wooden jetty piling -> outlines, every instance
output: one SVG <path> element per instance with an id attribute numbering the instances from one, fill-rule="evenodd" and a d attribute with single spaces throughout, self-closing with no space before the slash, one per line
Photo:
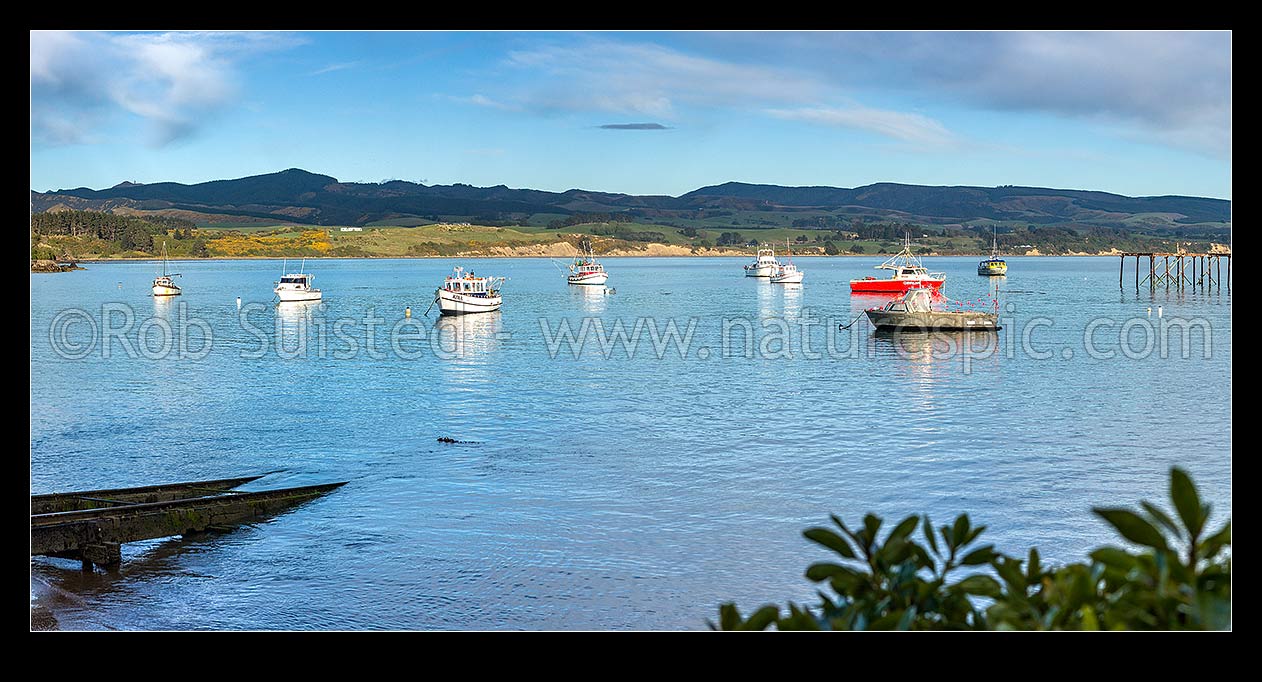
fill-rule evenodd
<path id="1" fill-rule="evenodd" d="M 32 496 L 32 509 L 49 509 L 63 510 L 31 514 L 31 555 L 80 559 L 86 571 L 94 565 L 113 566 L 121 562 L 121 545 L 125 543 L 224 528 L 278 512 L 288 507 L 308 501 L 342 486 L 345 482 L 248 492 L 233 491 L 228 484 L 258 480 L 257 476 L 241 478 L 125 489 L 78 492 Z M 79 504 L 99 504 L 95 507 L 75 508 Z"/>
<path id="2" fill-rule="evenodd" d="M 1124 286 L 1126 259 L 1134 257 L 1134 282 L 1137 291 L 1144 283 L 1153 289 L 1163 285 L 1167 290 L 1173 286 L 1177 290 L 1195 288 L 1210 290 L 1223 287 L 1222 270 L 1222 261 L 1226 259 L 1227 269 L 1226 287 L 1230 290 L 1232 253 L 1227 252 L 1192 253 L 1177 251 L 1172 253 L 1154 252 L 1133 252 L 1119 254 L 1119 287 Z M 1141 258 L 1145 255 L 1149 261 L 1149 273 L 1141 278 Z"/>

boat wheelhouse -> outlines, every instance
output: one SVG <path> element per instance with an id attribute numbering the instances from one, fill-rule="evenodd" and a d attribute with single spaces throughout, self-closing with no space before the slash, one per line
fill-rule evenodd
<path id="1" fill-rule="evenodd" d="M 443 315 L 454 315 L 498 311 L 502 304 L 501 288 L 507 277 L 486 277 L 476 276 L 472 271 L 465 273 L 462 267 L 456 266 L 451 275 L 446 277 L 441 287 L 435 291 L 435 302 Z"/>
<path id="2" fill-rule="evenodd" d="M 771 277 L 780 266 L 772 248 L 760 248 L 757 252 L 756 258 L 754 262 L 744 266 L 745 276 L 750 277 Z"/>
<path id="3" fill-rule="evenodd" d="M 893 271 L 889 278 L 879 278 L 872 276 L 850 280 L 851 293 L 903 293 L 913 288 L 928 288 L 937 289 L 941 287 L 946 277 L 945 273 L 930 273 L 917 256 L 913 255 L 910 248 L 910 239 L 905 237 L 905 242 L 902 250 L 874 269 Z"/>

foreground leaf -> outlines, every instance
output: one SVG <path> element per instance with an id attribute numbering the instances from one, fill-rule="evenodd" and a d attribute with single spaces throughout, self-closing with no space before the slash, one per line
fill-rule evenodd
<path id="1" fill-rule="evenodd" d="M 808 539 L 831 549 L 845 558 L 856 559 L 857 555 L 845 539 L 828 529 L 820 527 L 816 527 L 807 530 L 802 534 Z"/>
<path id="2" fill-rule="evenodd" d="M 1199 538 L 1204 522 L 1203 511 L 1199 497 L 1194 485 L 1186 472 L 1177 467 L 1172 467 L 1171 472 L 1170 491 L 1172 501 L 1191 538 Z"/>
<path id="3" fill-rule="evenodd" d="M 1168 546 L 1164 537 L 1158 530 L 1140 516 L 1128 510 L 1122 509 L 1093 508 L 1093 512 L 1100 516 L 1116 529 L 1127 539 L 1138 544 L 1163 550 L 1167 550 Z"/>

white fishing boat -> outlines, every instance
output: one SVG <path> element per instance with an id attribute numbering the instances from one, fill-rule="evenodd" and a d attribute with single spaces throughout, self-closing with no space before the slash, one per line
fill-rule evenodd
<path id="1" fill-rule="evenodd" d="M 770 277 L 774 275 L 780 264 L 771 248 L 760 248 L 757 252 L 756 260 L 752 263 L 744 265 L 745 276 L 750 277 Z"/>
<path id="2" fill-rule="evenodd" d="M 167 273 L 167 254 L 165 242 L 163 242 L 163 273 L 154 279 L 152 286 L 152 292 L 154 296 L 173 296 L 182 294 L 181 288 L 174 283 L 173 278 L 180 276 L 178 273 Z"/>
<path id="3" fill-rule="evenodd" d="M 604 285 L 609 277 L 602 264 L 598 262 L 588 244 L 585 252 L 575 257 L 574 261 L 569 265 L 569 274 L 566 281 L 572 285 Z"/>
<path id="4" fill-rule="evenodd" d="M 318 301 L 322 299 L 322 291 L 311 286 L 315 275 L 305 272 L 305 258 L 298 273 L 284 274 L 286 262 L 282 268 L 282 274 L 279 281 L 275 282 L 274 291 L 280 302 Z"/>
<path id="5" fill-rule="evenodd" d="M 455 267 L 452 275 L 446 277 L 441 287 L 435 291 L 435 302 L 443 315 L 453 315 L 499 311 L 502 304 L 502 298 L 500 290 L 507 278 L 503 277 L 485 277 L 477 276 L 472 271 L 465 273 L 462 267 Z"/>
<path id="6" fill-rule="evenodd" d="M 803 280 L 804 272 L 798 269 L 796 265 L 792 263 L 791 256 L 791 250 L 786 239 L 786 245 L 787 261 L 779 265 L 770 277 L 770 282 L 777 284 L 800 284 Z"/>

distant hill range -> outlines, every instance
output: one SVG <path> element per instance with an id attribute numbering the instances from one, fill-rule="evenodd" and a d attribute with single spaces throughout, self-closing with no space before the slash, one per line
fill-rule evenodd
<path id="1" fill-rule="evenodd" d="M 1128 197 L 1104 192 L 1023 187 L 948 187 L 879 183 L 852 189 L 828 187 L 791 187 L 730 182 L 701 188 L 680 196 L 643 196 L 579 190 L 560 192 L 463 185 L 426 185 L 398 180 L 379 183 L 350 183 L 295 168 L 276 173 L 188 185 L 170 182 L 143 184 L 124 182 L 103 191 L 84 188 L 31 193 L 32 211 L 99 210 L 125 214 L 152 213 L 190 219 L 200 224 L 233 223 L 339 225 L 388 224 L 411 225 L 440 220 L 464 219 L 480 222 L 536 222 L 579 214 L 623 214 L 633 222 L 687 225 L 689 221 L 730 217 L 743 228 L 786 225 L 792 221 L 832 216 L 819 224 L 836 225 L 838 220 L 887 220 L 927 224 L 963 224 L 992 221 L 1050 225 L 1121 227 L 1142 231 L 1163 231 L 1196 225 L 1230 227 L 1231 205 L 1229 200 L 1180 196 Z"/>

